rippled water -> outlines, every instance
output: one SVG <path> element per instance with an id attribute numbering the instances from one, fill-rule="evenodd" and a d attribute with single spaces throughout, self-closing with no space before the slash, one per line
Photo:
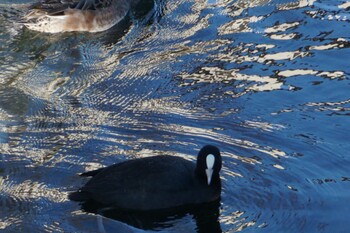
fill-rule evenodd
<path id="1" fill-rule="evenodd" d="M 95 34 L 69 33 L 52 35 L 33 32 L 22 28 L 13 21 L 24 12 L 18 4 L 29 2 L 0 0 L 0 159 L 0 230 L 7 232 L 97 232 L 102 223 L 106 232 L 139 232 L 138 227 L 147 231 L 186 232 L 347 232 L 349 228 L 350 174 L 350 130 L 350 75 L 350 3 L 344 0 L 259 0 L 242 1 L 212 0 L 159 0 L 143 2 L 139 8 L 132 11 L 127 19 L 109 31 Z M 129 159 L 157 154 L 168 154 L 194 160 L 197 152 L 205 144 L 214 144 L 221 148 L 223 155 L 223 188 L 220 207 L 213 207 L 219 216 L 201 219 L 191 212 L 169 217 L 148 225 L 132 224 L 135 228 L 109 218 L 101 219 L 82 210 L 79 204 L 67 200 L 67 193 L 79 187 L 87 181 L 78 177 L 79 173 Z"/>

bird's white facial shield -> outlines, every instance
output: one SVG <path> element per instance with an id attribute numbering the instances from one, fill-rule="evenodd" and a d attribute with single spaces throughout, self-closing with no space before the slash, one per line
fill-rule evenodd
<path id="1" fill-rule="evenodd" d="M 205 170 L 207 178 L 207 182 L 209 186 L 210 185 L 212 177 L 213 171 L 213 167 L 215 162 L 215 158 L 214 155 L 210 154 L 208 155 L 207 155 L 206 159 L 206 163 L 207 169 Z"/>

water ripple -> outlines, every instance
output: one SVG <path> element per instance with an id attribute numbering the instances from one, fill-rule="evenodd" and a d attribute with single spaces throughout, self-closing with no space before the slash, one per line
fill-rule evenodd
<path id="1" fill-rule="evenodd" d="M 22 14 L 22 10 L 9 10 L 12 5 L 0 4 L 0 31 L 0 151 L 0 199 L 5 211 L 1 212 L 0 229 L 11 232 L 47 231 L 56 232 L 97 231 L 95 216 L 77 210 L 79 206 L 67 200 L 67 192 L 74 190 L 84 182 L 75 174 L 134 158 L 164 154 L 183 157 L 194 162 L 197 151 L 205 144 L 216 144 L 222 149 L 223 161 L 222 177 L 223 187 L 219 221 L 223 232 L 250 231 L 283 232 L 287 230 L 295 232 L 346 232 L 346 202 L 349 180 L 348 168 L 350 163 L 347 126 L 349 122 L 349 102 L 348 89 L 350 69 L 345 58 L 349 56 L 348 3 L 343 1 L 279 1 L 179 0 L 177 1 L 156 1 L 150 12 L 130 12 L 130 17 L 110 31 L 96 34 L 68 33 L 57 35 L 36 33 L 13 25 L 13 17 Z M 169 232 L 186 232 L 198 228 L 192 215 L 172 220 L 157 229 Z M 110 229 L 125 229 L 114 222 L 104 219 Z M 146 8 L 152 3 L 146 3 L 139 8 Z"/>

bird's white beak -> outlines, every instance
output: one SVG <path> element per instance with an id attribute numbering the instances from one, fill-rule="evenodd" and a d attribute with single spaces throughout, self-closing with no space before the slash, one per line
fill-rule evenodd
<path id="1" fill-rule="evenodd" d="M 206 169 L 206 171 L 205 169 L 206 173 L 208 185 L 210 185 L 212 177 L 213 171 L 213 169 Z"/>

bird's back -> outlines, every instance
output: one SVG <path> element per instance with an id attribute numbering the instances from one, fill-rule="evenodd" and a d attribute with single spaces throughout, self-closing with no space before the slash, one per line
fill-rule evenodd
<path id="1" fill-rule="evenodd" d="M 170 156 L 155 156 L 146 158 L 127 161 L 122 163 L 113 165 L 102 170 L 93 177 L 80 191 L 81 193 L 88 194 L 90 198 L 107 205 L 112 205 L 127 209 L 150 210 L 178 206 L 195 202 L 194 198 L 199 197 L 198 202 L 202 202 L 205 197 L 201 196 L 202 191 L 207 194 L 207 186 L 204 181 L 199 181 L 195 174 L 195 164 L 182 158 Z"/>
<path id="2" fill-rule="evenodd" d="M 68 31 L 85 31 L 94 32 L 103 31 L 108 29 L 123 19 L 128 12 L 133 2 L 138 2 L 138 0 L 64 0 L 66 1 L 58 0 L 45 0 L 41 2 L 33 4 L 30 11 L 23 17 L 24 25 L 30 29 L 33 30 L 44 32 L 54 33 Z"/>

